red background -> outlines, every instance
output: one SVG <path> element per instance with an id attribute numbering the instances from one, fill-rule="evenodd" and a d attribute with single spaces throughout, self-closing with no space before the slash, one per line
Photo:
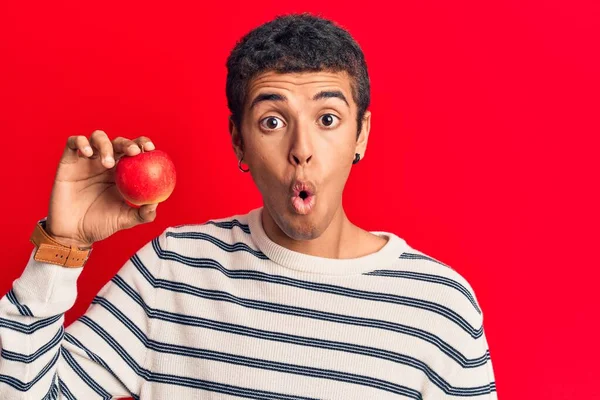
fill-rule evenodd
<path id="1" fill-rule="evenodd" d="M 350 31 L 365 51 L 372 83 L 372 128 L 366 158 L 352 170 L 343 201 L 351 219 L 368 230 L 391 230 L 407 240 L 410 245 L 453 266 L 472 284 L 483 310 L 500 399 L 598 399 L 598 299 L 598 176 L 600 9 L 597 2 L 518 0 L 496 2 L 435 0 L 403 2 L 393 7 L 373 2 L 353 5 L 347 2 L 220 2 L 218 6 L 201 6 L 189 3 L 108 2 L 59 4 L 4 1 L 0 9 L 0 129 L 3 149 L 0 169 L 3 249 L 0 293 L 4 294 L 22 271 L 33 246 L 27 241 L 36 221 L 46 215 L 55 169 L 68 136 L 104 129 L 111 137 L 146 135 L 174 158 L 179 179 L 172 197 L 159 207 L 156 222 L 124 231 L 98 243 L 79 281 L 79 300 L 67 316 L 67 323 L 84 313 L 93 296 L 137 249 L 169 225 L 198 222 L 245 212 L 263 203 L 249 175 L 240 173 L 229 141 L 225 92 L 225 60 L 235 41 L 250 29 L 284 12 L 312 11 L 335 20 Z"/>

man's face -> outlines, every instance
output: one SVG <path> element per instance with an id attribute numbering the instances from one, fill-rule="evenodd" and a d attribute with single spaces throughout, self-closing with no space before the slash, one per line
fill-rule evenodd
<path id="1" fill-rule="evenodd" d="M 256 185 L 262 195 L 265 208 L 273 220 L 286 235 L 295 240 L 309 240 L 320 236 L 330 224 L 336 214 L 341 212 L 342 193 L 356 152 L 364 156 L 370 125 L 370 111 L 365 113 L 361 134 L 357 143 L 357 106 L 353 99 L 349 75 L 344 72 L 324 72 L 285 73 L 266 72 L 256 77 L 250 82 L 240 131 L 230 122 L 233 145 L 239 160 L 243 156 Z"/>

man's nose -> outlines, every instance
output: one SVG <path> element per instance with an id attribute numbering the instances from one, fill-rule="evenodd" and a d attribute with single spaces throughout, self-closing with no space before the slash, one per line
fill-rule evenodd
<path id="1" fill-rule="evenodd" d="M 312 158 L 313 152 L 313 147 L 311 133 L 307 123 L 297 123 L 291 133 L 291 144 L 289 156 L 290 162 L 295 166 L 303 166 L 309 163 Z"/>

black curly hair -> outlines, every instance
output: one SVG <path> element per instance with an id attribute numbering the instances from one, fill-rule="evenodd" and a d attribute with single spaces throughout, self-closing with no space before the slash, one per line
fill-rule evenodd
<path id="1" fill-rule="evenodd" d="M 358 109 L 357 118 L 357 139 L 360 133 L 365 112 L 370 103 L 370 83 L 364 55 L 359 45 L 348 32 L 332 21 L 308 13 L 283 15 L 253 29 L 238 41 L 228 58 L 226 64 L 227 69 L 226 94 L 232 121 L 240 129 L 243 116 L 243 106 L 246 99 L 248 84 L 252 78 L 263 72 L 272 71 L 283 73 L 312 71 L 347 72 L 351 78 L 352 95 Z"/>

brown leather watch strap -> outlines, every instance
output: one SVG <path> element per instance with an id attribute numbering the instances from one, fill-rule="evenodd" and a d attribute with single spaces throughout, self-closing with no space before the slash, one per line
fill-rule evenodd
<path id="1" fill-rule="evenodd" d="M 37 223 L 31 236 L 30 240 L 37 248 L 33 258 L 37 261 L 50 263 L 66 267 L 73 268 L 82 267 L 88 259 L 92 249 L 91 247 L 82 249 L 74 245 L 69 246 L 62 244 L 50 237 L 44 229 L 45 222 L 43 220 Z"/>

